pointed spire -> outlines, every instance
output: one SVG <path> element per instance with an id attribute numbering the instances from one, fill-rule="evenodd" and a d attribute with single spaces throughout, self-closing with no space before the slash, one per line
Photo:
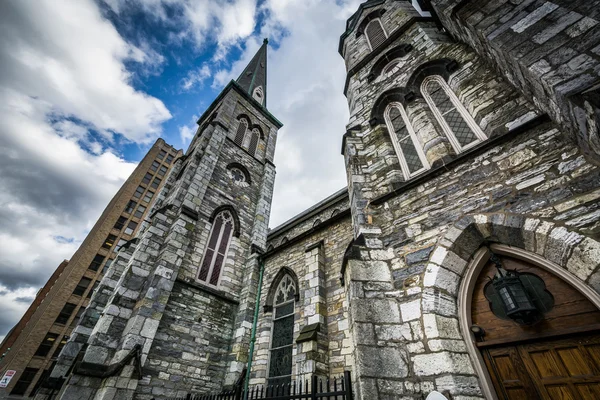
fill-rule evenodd
<path id="1" fill-rule="evenodd" d="M 262 45 L 237 80 L 237 83 L 262 105 L 266 107 L 267 81 L 267 51 L 268 39 L 265 38 Z"/>

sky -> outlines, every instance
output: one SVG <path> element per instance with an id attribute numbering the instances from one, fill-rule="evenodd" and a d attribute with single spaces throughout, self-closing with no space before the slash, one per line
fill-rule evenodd
<path id="1" fill-rule="evenodd" d="M 71 257 L 112 197 L 158 136 L 177 148 L 186 150 L 196 130 L 196 120 L 231 79 L 236 79 L 265 38 L 269 38 L 268 61 L 268 109 L 285 125 L 279 132 L 275 161 L 277 172 L 270 226 L 274 227 L 345 186 L 344 160 L 339 151 L 348 116 L 347 102 L 343 94 L 345 67 L 336 49 L 347 18 L 356 10 L 361 0 L 0 0 L 0 193 L 0 341 L 24 313 L 38 291 L 61 261 Z"/>

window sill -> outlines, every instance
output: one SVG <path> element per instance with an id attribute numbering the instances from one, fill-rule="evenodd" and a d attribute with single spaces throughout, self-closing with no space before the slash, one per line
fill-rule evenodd
<path id="1" fill-rule="evenodd" d="M 212 295 L 225 301 L 232 304 L 239 305 L 239 301 L 232 297 L 228 293 L 209 286 L 199 281 L 187 279 L 177 278 L 176 281 L 183 284 L 187 286 Z"/>

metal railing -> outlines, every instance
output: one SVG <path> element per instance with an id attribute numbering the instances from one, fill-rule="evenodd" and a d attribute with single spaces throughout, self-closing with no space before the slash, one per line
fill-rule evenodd
<path id="1" fill-rule="evenodd" d="M 249 389 L 247 397 L 240 387 L 231 391 L 223 392 L 219 394 L 195 394 L 191 393 L 183 397 L 170 400 L 300 400 L 304 399 L 313 400 L 353 400 L 352 392 L 350 371 L 346 371 L 342 377 L 330 379 L 323 379 L 313 376 L 310 380 L 302 381 L 295 381 L 289 384 L 264 386 L 255 386 Z"/>

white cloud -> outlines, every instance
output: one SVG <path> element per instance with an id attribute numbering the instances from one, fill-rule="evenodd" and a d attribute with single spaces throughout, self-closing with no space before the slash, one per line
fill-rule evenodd
<path id="1" fill-rule="evenodd" d="M 205 81 L 211 76 L 211 72 L 209 67 L 206 63 L 197 69 L 189 71 L 187 76 L 182 80 L 181 85 L 182 89 L 186 91 L 190 90 L 195 87 L 202 87 Z"/>
<path id="2" fill-rule="evenodd" d="M 5 334 L 16 322 L 33 296 L 63 259 L 71 257 L 110 199 L 135 167 L 134 163 L 127 162 L 109 147 L 126 140 L 138 142 L 144 146 L 161 134 L 161 124 L 171 116 L 161 101 L 134 88 L 131 82 L 133 75 L 125 68 L 125 63 L 137 63 L 142 71 L 151 71 L 165 60 L 145 46 L 137 47 L 128 44 L 108 21 L 102 17 L 96 3 L 91 0 L 63 2 L 40 0 L 35 2 L 19 1 L 2 2 L 0 17 L 0 114 L 0 152 L 4 155 L 0 160 L 0 299 L 4 308 L 0 315 L 0 336 Z"/>
<path id="3" fill-rule="evenodd" d="M 180 137 L 183 143 L 188 144 L 193 138 L 197 131 L 198 126 L 197 125 L 196 121 L 197 121 L 199 117 L 197 115 L 193 115 L 191 119 L 189 125 L 179 126 L 179 129 Z"/>

